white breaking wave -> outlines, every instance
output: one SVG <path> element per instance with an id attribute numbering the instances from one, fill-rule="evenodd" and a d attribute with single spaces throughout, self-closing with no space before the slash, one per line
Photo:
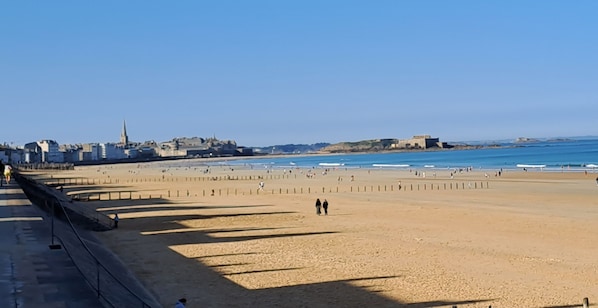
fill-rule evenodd
<path id="1" fill-rule="evenodd" d="M 547 166 L 544 164 L 537 165 L 529 164 L 517 164 L 516 166 L 520 168 L 544 168 Z"/>
<path id="2" fill-rule="evenodd" d="M 344 163 L 319 163 L 319 166 L 344 166 Z"/>
<path id="3" fill-rule="evenodd" d="M 401 168 L 408 167 L 411 165 L 405 164 L 374 164 L 371 166 L 378 167 L 392 167 L 397 168 L 397 167 Z"/>

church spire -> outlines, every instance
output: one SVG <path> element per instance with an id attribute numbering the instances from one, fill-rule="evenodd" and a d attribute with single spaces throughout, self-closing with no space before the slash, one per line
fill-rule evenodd
<path id="1" fill-rule="evenodd" d="M 120 138 L 120 143 L 124 145 L 128 145 L 129 141 L 126 130 L 126 123 L 123 119 L 123 127 Z"/>

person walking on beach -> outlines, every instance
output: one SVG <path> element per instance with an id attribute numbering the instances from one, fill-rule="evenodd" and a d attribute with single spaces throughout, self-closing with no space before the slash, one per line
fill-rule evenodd
<path id="1" fill-rule="evenodd" d="M 11 177 L 12 171 L 12 167 L 10 165 L 6 164 L 4 167 L 4 171 L 3 171 L 5 179 L 7 184 L 10 184 Z"/>
<path id="2" fill-rule="evenodd" d="M 113 221 L 114 221 L 114 227 L 115 229 L 118 228 L 119 218 L 118 214 L 116 213 L 115 213 Z"/>
<path id="3" fill-rule="evenodd" d="M 598 185 L 598 178 L 597 176 L 596 181 L 597 187 Z"/>
<path id="4" fill-rule="evenodd" d="M 319 215 L 321 214 L 321 207 L 322 205 L 320 200 L 319 197 L 316 201 L 315 205 L 316 207 L 316 214 Z"/>
<path id="5" fill-rule="evenodd" d="M 5 165 L 3 163 L 1 159 L 0 162 L 0 188 L 2 185 L 2 181 L 4 174 L 5 169 Z"/>
<path id="6" fill-rule="evenodd" d="M 324 214 L 327 215 L 328 213 L 328 205 L 329 205 L 327 200 L 325 199 L 323 202 L 322 206 L 324 210 Z"/>

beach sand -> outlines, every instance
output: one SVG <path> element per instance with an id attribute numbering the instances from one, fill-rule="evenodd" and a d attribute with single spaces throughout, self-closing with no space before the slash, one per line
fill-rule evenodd
<path id="1" fill-rule="evenodd" d="M 80 184 L 66 185 L 64 193 L 71 195 L 104 193 L 101 201 L 80 202 L 81 206 L 95 207 L 107 215 L 120 214 L 119 229 L 96 233 L 100 240 L 118 255 L 165 307 L 172 306 L 179 297 L 186 297 L 191 307 L 453 307 L 567 307 L 581 304 L 584 297 L 598 301 L 598 174 L 579 172 L 505 171 L 499 178 L 493 170 L 456 173 L 452 179 L 449 170 L 418 170 L 426 173 L 425 178 L 409 170 L 351 169 L 313 169 L 311 178 L 307 176 L 309 169 L 284 170 L 254 169 L 244 166 L 212 166 L 188 167 L 161 162 L 155 163 L 77 167 L 74 171 L 51 172 L 52 178 L 77 178 Z M 329 214 L 317 216 L 314 205 L 316 198 L 330 201 Z M 132 200 L 109 201 L 106 192 L 111 192 L 110 197 L 132 195 Z M 258 192 L 259 181 L 265 182 L 264 191 Z"/>

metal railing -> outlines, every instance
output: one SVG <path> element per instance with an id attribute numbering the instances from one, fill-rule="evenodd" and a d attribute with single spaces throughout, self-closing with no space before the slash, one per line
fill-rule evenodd
<path id="1" fill-rule="evenodd" d="M 117 277 L 109 267 L 104 260 L 111 260 L 110 252 L 105 250 L 101 244 L 91 239 L 84 239 L 70 217 L 79 214 L 64 207 L 58 198 L 48 193 L 39 187 L 37 183 L 15 173 L 15 178 L 31 202 L 49 213 L 52 226 L 52 243 L 57 239 L 84 278 L 97 294 L 98 298 L 111 307 L 137 307 L 146 308 L 159 307 L 153 299 L 140 296 L 127 285 L 137 284 L 135 278 L 128 275 Z M 111 264 L 113 268 L 121 265 Z M 104 258 L 97 256 L 104 253 Z"/>

